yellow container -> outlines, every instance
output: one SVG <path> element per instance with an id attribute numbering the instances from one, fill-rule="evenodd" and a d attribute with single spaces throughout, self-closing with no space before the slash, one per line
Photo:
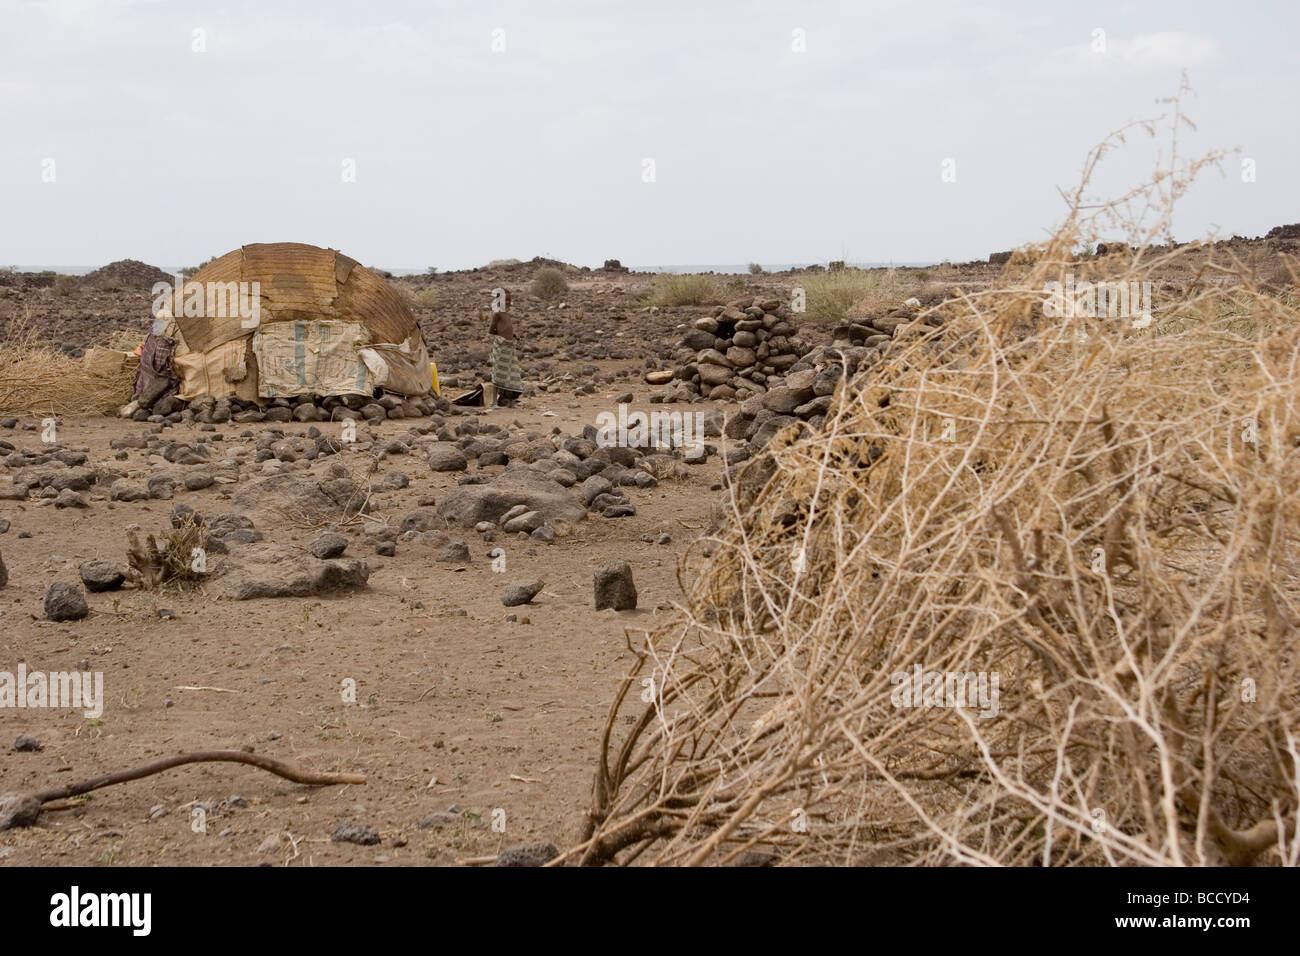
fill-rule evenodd
<path id="1" fill-rule="evenodd" d="M 430 362 L 431 385 L 432 389 L 435 394 L 440 396 L 440 390 L 438 376 L 435 362 Z"/>

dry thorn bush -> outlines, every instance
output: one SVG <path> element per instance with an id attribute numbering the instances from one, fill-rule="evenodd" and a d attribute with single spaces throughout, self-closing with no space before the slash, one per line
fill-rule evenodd
<path id="1" fill-rule="evenodd" d="M 820 434 L 779 436 L 731 487 L 729 524 L 714 540 L 678 617 L 633 646 L 637 659 L 609 713 L 586 834 L 557 863 L 729 864 L 755 849 L 791 862 L 1055 865 L 1293 865 L 1300 861 L 1297 681 L 1297 534 L 1300 526 L 1300 311 L 1259 288 L 1243 264 L 1190 247 L 1156 246 L 1176 200 L 1211 158 L 1169 165 L 1143 190 L 1091 209 L 1084 190 L 1109 141 L 1092 154 L 1064 224 L 1008 285 L 937 306 L 944 325 L 908 327 L 885 362 L 841 392 Z M 1044 316 L 1044 287 L 1066 276 L 1129 283 L 1151 281 L 1196 254 L 1195 282 L 1154 296 L 1154 320 L 1146 328 L 1120 317 L 1065 319 Z M 897 695 L 919 667 L 923 674 L 998 676 L 994 708 L 940 697 L 912 707 Z M 1095 262 L 1075 261 L 1081 243 L 1114 233 L 1118 222 L 1140 254 Z"/>

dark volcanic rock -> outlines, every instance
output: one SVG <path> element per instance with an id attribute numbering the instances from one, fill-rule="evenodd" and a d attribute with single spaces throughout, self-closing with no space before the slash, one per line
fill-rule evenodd
<path id="1" fill-rule="evenodd" d="M 461 485 L 444 497 L 437 507 L 437 513 L 450 522 L 469 527 L 485 520 L 495 522 L 514 506 L 522 504 L 531 510 L 540 512 L 549 523 L 557 519 L 575 522 L 585 517 L 585 510 L 579 502 L 554 480 L 527 469 L 509 470 L 486 483 L 469 485 Z"/>
<path id="2" fill-rule="evenodd" d="M 316 558 L 326 560 L 340 557 L 346 549 L 349 542 L 345 536 L 335 533 L 326 533 L 317 538 L 309 545 L 309 549 Z"/>
<path id="3" fill-rule="evenodd" d="M 89 609 L 82 589 L 77 585 L 63 581 L 56 581 L 50 585 L 44 600 L 44 612 L 47 619 L 54 621 L 64 621 L 79 620 L 87 616 Z"/>
<path id="4" fill-rule="evenodd" d="M 87 590 L 96 593 L 117 590 L 121 588 L 125 581 L 125 576 L 123 572 L 109 562 L 96 560 L 81 563 L 79 570 L 80 577 Z"/>
<path id="5" fill-rule="evenodd" d="M 635 609 L 637 605 L 637 591 L 634 583 L 631 569 L 627 562 L 620 561 L 605 565 L 596 571 L 594 579 L 595 609 L 599 610 L 610 608 L 618 611 Z"/>
<path id="6" fill-rule="evenodd" d="M 290 549 L 262 544 L 241 556 L 241 561 L 224 579 L 225 590 L 236 600 L 275 597 L 298 597 L 366 586 L 370 571 L 369 566 L 356 558 L 323 560 Z"/>
<path id="7" fill-rule="evenodd" d="M 542 866 L 559 855 L 557 848 L 551 843 L 537 843 L 511 847 L 504 850 L 493 863 L 493 867 L 538 867 Z"/>
<path id="8" fill-rule="evenodd" d="M 331 835 L 331 842 L 348 842 L 365 846 L 376 845 L 380 843 L 380 836 L 374 828 L 359 824 L 347 822 L 340 824 Z"/>
<path id="9" fill-rule="evenodd" d="M 512 607 L 530 603 L 535 596 L 543 589 L 544 583 L 541 579 L 526 583 L 513 585 L 503 590 L 501 597 L 502 604 L 507 607 Z"/>

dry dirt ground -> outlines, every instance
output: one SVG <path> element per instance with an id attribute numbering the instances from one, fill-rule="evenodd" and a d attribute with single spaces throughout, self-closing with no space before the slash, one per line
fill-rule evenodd
<path id="1" fill-rule="evenodd" d="M 363 772 L 366 785 L 306 788 L 243 765 L 197 764 L 89 794 L 71 808 L 43 814 L 38 827 L 0 832 L 0 865 L 447 864 L 493 856 L 506 846 L 543 842 L 566 848 L 579 836 L 609 702 L 629 663 L 626 632 L 649 628 L 668 617 L 719 492 L 720 462 L 715 458 L 651 489 L 625 488 L 638 513 L 622 519 L 589 518 L 552 543 L 497 537 L 507 556 L 506 573 L 492 572 L 485 542 L 469 528 L 451 534 L 468 542 L 472 559 L 462 566 L 437 563 L 429 550 L 398 543 L 396 557 L 380 557 L 353 530 L 348 552 L 376 567 L 365 590 L 332 596 L 229 601 L 215 588 L 89 594 L 90 616 L 69 624 L 42 619 L 42 599 L 54 579 L 76 581 L 79 564 L 98 557 L 124 566 L 127 529 L 161 532 L 178 501 L 206 514 L 230 512 L 230 485 L 177 493 L 173 501 L 109 502 L 102 494 L 85 510 L 0 500 L 0 549 L 10 580 L 0 591 L 0 671 L 101 671 L 105 709 L 98 720 L 75 710 L 0 709 L 0 792 L 28 792 L 58 786 L 186 750 L 244 748 L 321 771 Z M 642 309 L 650 277 L 600 273 L 571 275 L 565 310 L 527 297 L 527 267 L 398 280 L 411 296 L 445 382 L 455 388 L 486 367 L 486 292 L 498 284 L 514 289 L 523 334 L 534 350 L 523 355 L 526 379 L 553 383 L 515 409 L 487 411 L 478 419 L 576 435 L 630 390 L 634 408 L 649 411 L 655 389 L 641 380 L 647 360 L 667 361 L 682 329 L 707 309 Z M 151 297 L 136 281 L 78 285 L 9 277 L 0 282 L 0 326 L 26 322 L 69 351 L 109 340 L 117 329 L 143 333 Z M 139 450 L 117 463 L 108 442 L 148 427 L 100 415 L 63 419 L 59 442 L 88 450 L 91 460 L 148 473 Z M 440 499 L 455 486 L 456 473 L 433 473 L 416 457 L 384 463 L 409 475 L 409 487 L 379 495 L 379 516 L 397 522 L 425 495 Z M 613 559 L 630 562 L 640 597 L 636 612 L 594 611 L 592 572 Z M 269 542 L 304 548 L 319 532 L 261 510 L 256 525 Z M 787 295 L 797 276 L 722 279 L 728 293 Z M 541 578 L 546 586 L 531 605 L 506 609 L 499 599 L 505 585 Z M 375 846 L 330 841 L 337 826 L 350 821 L 379 831 Z M 28 414 L 0 437 L 24 447 L 39 444 L 38 418 Z M 224 443 L 248 446 L 269 426 L 223 424 Z M 956 266 L 946 278 L 969 286 L 989 283 L 999 270 Z M 43 750 L 17 753 L 11 746 L 20 734 L 37 738 Z M 198 426 L 176 424 L 162 437 L 192 440 Z M 388 421 L 377 428 L 386 437 L 420 422 Z M 285 433 L 305 433 L 309 426 L 289 423 Z M 355 682 L 355 701 L 344 700 L 348 681 Z"/>
<path id="2" fill-rule="evenodd" d="M 161 532 L 177 502 L 209 515 L 234 510 L 222 485 L 141 503 L 94 500 L 84 511 L 2 500 L 0 546 L 10 581 L 0 592 L 0 670 L 103 671 L 103 717 L 88 718 L 79 710 L 0 709 L 0 793 L 55 787 L 185 750 L 244 748 L 315 769 L 364 773 L 366 786 L 302 787 L 248 766 L 198 764 L 89 794 L 72 809 L 44 813 L 37 827 L 0 833 L 0 864 L 450 864 L 539 840 L 568 846 L 579 834 L 609 700 L 628 663 L 625 631 L 653 627 L 679 598 L 678 563 L 706 523 L 721 468 L 716 458 L 650 490 L 625 489 L 638 514 L 618 519 L 591 517 L 551 544 L 497 536 L 508 557 L 506 573 L 492 572 L 485 542 L 471 529 L 447 529 L 470 544 L 471 560 L 462 566 L 436 563 L 430 550 L 398 544 L 396 557 L 379 557 L 354 531 L 348 552 L 376 567 L 365 590 L 333 596 L 232 601 L 213 589 L 89 593 L 90 617 L 67 624 L 42 619 L 42 599 L 53 579 L 76 581 L 79 564 L 99 557 L 124 567 L 127 528 Z M 481 412 L 477 419 L 575 435 L 629 390 L 642 410 L 655 390 L 641 381 L 645 357 L 703 310 L 640 313 L 636 299 L 648 281 L 614 277 L 573 281 L 571 312 L 528 301 L 520 310 L 525 337 L 551 355 L 523 357 L 527 379 L 546 361 L 551 375 L 575 374 L 575 385 L 591 381 L 590 368 L 627 375 L 579 397 L 569 388 L 528 398 L 516 409 Z M 58 344 L 85 346 L 147 323 L 148 295 L 138 289 L 55 291 L 11 288 L 0 310 L 8 321 L 26 316 Z M 485 320 L 483 291 L 517 276 L 467 274 L 438 278 L 438 304 L 419 310 L 445 381 L 472 374 Z M 140 450 L 118 463 L 108 442 L 149 427 L 105 416 L 62 419 L 59 442 L 145 476 Z M 411 477 L 408 488 L 383 494 L 374 502 L 377 515 L 396 523 L 425 495 L 439 499 L 456 484 L 457 473 L 433 473 L 417 458 L 384 462 Z M 631 563 L 640 598 L 636 612 L 594 611 L 593 571 L 614 559 Z M 259 511 L 256 525 L 269 542 L 305 547 L 319 531 L 297 527 L 286 517 Z M 499 599 L 505 585 L 540 578 L 547 584 L 531 605 L 506 609 Z M 373 827 L 382 838 L 376 846 L 330 841 L 345 821 Z M 20 446 L 39 445 L 38 418 L 27 414 L 1 436 Z M 219 428 L 227 444 L 269 426 L 225 424 Z M 615 328 L 627 358 L 600 359 Z M 24 733 L 41 741 L 39 752 L 15 752 L 11 744 Z M 163 438 L 192 441 L 198 426 L 176 425 Z M 380 436 L 395 435 L 418 421 L 390 421 L 376 428 Z M 356 455 L 358 471 L 370 457 L 349 448 L 330 462 Z M 355 703 L 343 700 L 348 680 L 355 682 Z M 304 433 L 309 426 L 290 422 L 285 433 Z"/>
<path id="3" fill-rule="evenodd" d="M 8 501 L 0 509 L 12 524 L 0 541 L 11 576 L 0 605 L 0 659 L 8 670 L 73 671 L 82 660 L 104 675 L 104 714 L 93 720 L 78 710 L 3 710 L 0 790 L 26 792 L 65 784 L 183 750 L 245 748 L 317 769 L 365 773 L 367 785 L 309 789 L 238 764 L 195 765 L 96 792 L 72 810 L 44 814 L 38 828 L 0 833 L 0 860 L 8 864 L 428 863 L 494 854 L 507 845 L 547 840 L 563 847 L 578 836 L 608 702 L 626 665 L 625 630 L 652 627 L 677 599 L 677 563 L 706 521 L 720 467 L 715 460 L 650 490 L 627 489 L 638 514 L 620 519 L 588 518 L 552 544 L 499 537 L 508 570 L 494 574 L 478 534 L 452 531 L 469 542 L 472 560 L 462 566 L 435 563 L 429 550 L 399 546 L 396 557 L 378 558 L 357 538 L 348 549 L 377 567 L 366 589 L 338 596 L 231 601 L 202 590 L 131 590 L 88 595 L 91 616 L 71 624 L 40 620 L 44 592 L 55 576 L 74 581 L 81 561 L 100 557 L 123 565 L 126 528 L 161 531 L 177 501 L 209 514 L 231 510 L 219 485 L 168 501 L 100 502 L 77 512 Z M 578 408 L 544 395 L 515 410 L 492 410 L 480 418 L 577 433 L 626 386 L 586 395 Z M 381 495 L 377 515 L 399 521 L 424 494 L 440 497 L 455 485 L 455 474 L 435 474 L 409 460 L 393 462 L 412 478 L 409 488 Z M 631 563 L 640 597 L 637 611 L 593 610 L 594 568 L 616 559 Z M 141 430 L 136 424 L 98 417 L 65 421 L 59 438 L 110 461 L 109 439 Z M 259 513 L 258 526 L 268 541 L 305 547 L 317 533 Z M 539 578 L 547 585 L 528 607 L 503 608 L 499 593 L 507 583 Z M 342 821 L 374 827 L 383 839 L 374 847 L 329 841 Z M 45 750 L 19 753 L 9 748 L 20 733 L 38 738 Z M 410 422 L 380 425 L 379 434 L 397 433 Z M 638 385 L 636 407 L 645 407 L 650 387 Z M 504 811 L 504 833 L 492 829 L 494 811 Z M 673 538 L 666 546 L 640 540 L 666 533 Z M 343 687 L 355 681 L 355 703 L 344 702 Z"/>

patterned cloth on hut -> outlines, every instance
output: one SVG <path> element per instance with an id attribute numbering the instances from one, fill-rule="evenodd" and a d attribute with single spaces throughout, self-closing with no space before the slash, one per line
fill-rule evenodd
<path id="1" fill-rule="evenodd" d="M 497 388 L 516 393 L 522 391 L 521 371 L 514 344 L 501 336 L 492 336 L 492 382 Z"/>
<path id="2" fill-rule="evenodd" d="M 134 384 L 132 397 L 143 407 L 150 407 L 161 398 L 175 392 L 179 383 L 173 374 L 172 361 L 175 349 L 175 340 L 152 331 L 147 336 L 142 347 Z"/>

